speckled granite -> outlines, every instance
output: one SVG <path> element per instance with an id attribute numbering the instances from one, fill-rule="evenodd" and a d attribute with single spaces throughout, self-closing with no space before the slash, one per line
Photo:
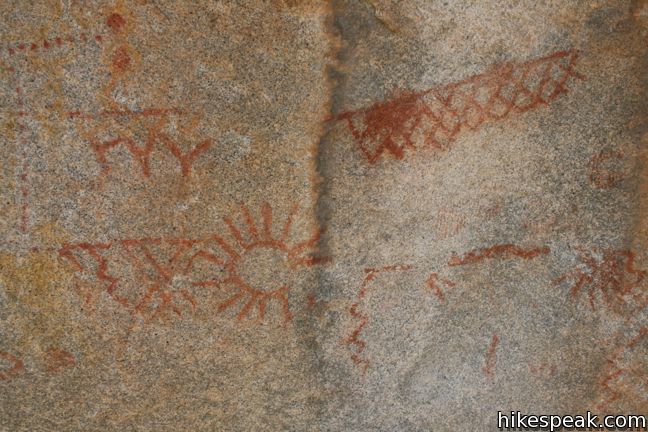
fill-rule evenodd
<path id="1" fill-rule="evenodd" d="M 646 82 L 648 5 L 645 1 L 493 1 L 353 0 L 198 1 L 8 1 L 0 6 L 0 431 L 495 431 L 497 410 L 563 414 L 648 412 L 648 271 Z"/>

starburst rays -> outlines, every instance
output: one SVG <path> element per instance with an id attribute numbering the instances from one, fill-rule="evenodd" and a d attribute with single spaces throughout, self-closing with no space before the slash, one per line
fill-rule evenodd
<path id="1" fill-rule="evenodd" d="M 596 311 L 597 297 L 606 305 L 610 307 L 621 305 L 628 305 L 633 302 L 635 308 L 642 307 L 646 304 L 646 299 L 641 289 L 642 282 L 646 276 L 646 272 L 635 267 L 635 253 L 628 250 L 604 249 L 595 249 L 589 250 L 582 247 L 577 247 L 579 265 L 572 270 L 563 274 L 553 281 L 554 287 L 568 281 L 570 288 L 570 296 L 575 299 L 582 293 L 587 293 L 591 309 Z"/>
<path id="2" fill-rule="evenodd" d="M 294 221 L 299 209 L 297 205 L 292 206 L 280 229 L 276 231 L 272 207 L 267 203 L 263 203 L 260 208 L 260 219 L 255 218 L 246 205 L 241 204 L 236 216 L 223 218 L 224 223 L 227 228 L 227 235 L 213 235 L 210 240 L 216 248 L 202 249 L 193 256 L 190 265 L 199 260 L 203 260 L 224 270 L 224 278 L 214 278 L 193 283 L 198 286 L 210 286 L 222 288 L 229 292 L 229 296 L 218 305 L 218 311 L 223 312 L 241 306 L 235 316 L 240 320 L 250 317 L 256 308 L 258 320 L 264 321 L 267 310 L 271 302 L 277 303 L 285 321 L 290 321 L 293 316 L 290 310 L 289 299 L 289 292 L 293 288 L 288 280 L 269 281 L 267 277 L 283 271 L 284 275 L 291 275 L 303 268 L 327 262 L 329 258 L 316 255 L 315 252 L 321 236 L 321 230 L 315 230 L 309 239 L 294 243 L 290 241 Z M 271 264 L 259 261 L 255 254 L 262 252 L 277 257 L 276 265 L 284 268 L 267 268 Z M 253 274 L 246 274 L 242 271 L 245 266 L 252 268 Z M 262 279 L 255 284 L 250 278 Z M 266 276 L 257 277 L 254 272 Z"/>
<path id="3" fill-rule="evenodd" d="M 166 259 L 161 259 L 155 256 L 151 249 L 152 246 L 157 246 L 162 242 L 158 239 L 147 239 L 145 240 L 125 240 L 121 242 L 126 254 L 142 269 L 149 269 L 153 271 L 144 272 L 142 277 L 147 285 L 145 293 L 134 306 L 134 312 L 149 322 L 157 318 L 164 318 L 167 312 L 171 312 L 181 318 L 186 312 L 195 313 L 197 301 L 186 288 L 174 288 L 174 280 L 182 274 L 181 259 L 198 241 L 185 239 L 170 239 L 165 242 L 172 246 L 171 252 Z"/>
<path id="4" fill-rule="evenodd" d="M 296 234 L 303 232 L 303 227 L 297 224 L 298 205 L 294 205 L 281 217 L 277 217 L 270 204 L 264 202 L 256 212 L 243 205 L 230 217 L 224 219 L 224 231 L 198 239 L 182 238 L 147 238 L 115 240 L 107 243 L 87 243 L 65 244 L 59 251 L 59 255 L 71 264 L 77 274 L 79 293 L 91 307 L 103 292 L 126 309 L 132 316 L 147 323 L 195 315 L 199 304 L 217 302 L 212 310 L 221 313 L 234 311 L 239 320 L 256 316 L 262 323 L 268 315 L 276 314 L 288 321 L 292 319 L 290 298 L 305 268 L 328 262 L 329 258 L 318 255 L 316 251 L 321 235 L 321 230 L 315 230 L 305 240 Z M 200 290 L 199 287 L 218 288 L 217 290 Z"/>

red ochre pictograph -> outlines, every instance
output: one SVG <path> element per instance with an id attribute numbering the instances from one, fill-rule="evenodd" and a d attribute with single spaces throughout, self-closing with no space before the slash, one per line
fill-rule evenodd
<path id="1" fill-rule="evenodd" d="M 30 168 L 30 159 L 28 155 L 29 140 L 30 142 L 29 131 L 24 120 L 21 118 L 15 123 L 18 130 L 18 135 L 20 142 L 22 164 L 21 169 L 21 173 L 19 177 L 20 181 L 20 185 L 21 207 L 19 228 L 20 232 L 25 233 L 28 231 L 30 224 L 29 218 L 30 214 L 29 208 L 30 194 L 29 180 Z M 20 113 L 25 110 L 25 98 L 24 89 L 19 85 L 16 89 L 17 102 Z"/>
<path id="2" fill-rule="evenodd" d="M 29 90 L 25 84 L 30 81 L 28 75 L 17 66 L 9 66 L 8 70 L 12 72 L 15 80 L 16 102 L 16 113 L 19 118 L 15 123 L 17 129 L 16 136 L 19 143 L 21 162 L 19 175 L 20 205 L 21 209 L 18 230 L 23 233 L 28 233 L 30 226 L 30 165 L 29 149 L 32 138 L 26 122 L 23 118 L 30 114 L 26 101 L 26 94 Z M 47 54 L 59 53 L 63 50 L 76 46 L 101 45 L 106 37 L 98 33 L 93 36 L 88 36 L 85 32 L 77 35 L 68 34 L 35 39 L 31 42 L 25 41 L 13 43 L 4 48 L 0 48 L 0 54 L 7 53 L 9 62 L 27 57 L 43 56 Z"/>
<path id="3" fill-rule="evenodd" d="M 59 373 L 68 368 L 75 367 L 76 361 L 73 355 L 69 352 L 58 347 L 50 347 L 45 354 L 46 370 L 51 373 Z"/>
<path id="4" fill-rule="evenodd" d="M 125 149 L 136 163 L 142 176 L 146 178 L 151 177 L 150 161 L 154 151 L 161 149 L 169 154 L 176 160 L 179 167 L 178 174 L 183 178 L 190 178 L 193 165 L 199 157 L 211 148 L 213 142 L 211 138 L 199 139 L 195 145 L 187 143 L 188 139 L 182 136 L 175 138 L 164 130 L 172 115 L 182 118 L 186 113 L 181 110 L 173 108 L 149 108 L 138 111 L 122 110 L 108 110 L 95 113 L 85 113 L 74 111 L 68 113 L 69 119 L 76 119 L 89 124 L 91 132 L 102 127 L 91 124 L 102 122 L 106 119 L 116 119 L 120 122 L 126 121 L 139 122 L 139 126 L 133 123 L 132 127 L 137 126 L 143 130 L 143 134 L 137 134 L 127 126 L 123 131 L 111 132 L 109 127 L 104 136 L 92 132 L 85 133 L 97 160 L 101 167 L 100 179 L 104 179 L 113 171 L 110 157 L 111 153 L 120 149 Z M 195 128 L 196 122 L 190 121 L 189 129 Z"/>
<path id="5" fill-rule="evenodd" d="M 351 356 L 351 360 L 360 367 L 363 375 L 365 374 L 370 365 L 370 361 L 363 353 L 366 347 L 366 341 L 360 336 L 369 322 L 369 316 L 360 310 L 361 305 L 365 298 L 366 294 L 371 282 L 375 280 L 376 276 L 381 273 L 400 271 L 407 271 L 415 268 L 411 265 L 405 264 L 400 264 L 396 265 L 392 265 L 379 268 L 364 268 L 365 277 L 362 282 L 356 298 L 356 302 L 351 305 L 349 309 L 350 316 L 360 321 L 350 334 L 341 341 L 347 346 Z"/>
<path id="6" fill-rule="evenodd" d="M 181 115 L 186 113 L 182 110 L 173 108 L 146 108 L 148 109 L 136 110 L 129 110 L 125 109 L 119 110 L 105 110 L 93 113 L 86 113 L 79 111 L 71 111 L 67 112 L 68 118 L 72 119 L 76 118 L 87 119 L 93 119 L 113 117 L 146 117 L 161 116 L 173 114 Z"/>
<path id="7" fill-rule="evenodd" d="M 449 207 L 444 207 L 438 210 L 433 227 L 434 231 L 437 235 L 437 239 L 441 240 L 455 236 L 465 228 L 467 219 L 465 214 L 463 214 Z"/>
<path id="8" fill-rule="evenodd" d="M 81 243 L 64 245 L 59 251 L 59 255 L 71 262 L 81 276 L 78 280 L 76 288 L 87 304 L 92 304 L 98 295 L 104 292 L 113 300 L 128 310 L 134 318 L 139 317 L 147 323 L 156 320 L 166 320 L 170 317 L 182 318 L 193 313 L 197 306 L 196 301 L 189 289 L 189 283 L 186 279 L 189 251 L 198 241 L 179 238 L 146 238 L 144 239 L 129 239 L 106 243 Z M 114 276 L 113 272 L 117 266 L 127 268 L 130 278 Z M 94 281 L 88 281 L 89 276 L 94 276 Z M 117 265 L 111 266 L 111 261 Z"/>
<path id="9" fill-rule="evenodd" d="M 75 366 L 76 361 L 73 355 L 67 351 L 57 347 L 51 347 L 43 353 L 44 366 L 44 370 L 51 374 L 57 374 L 68 368 Z M 4 381 L 9 380 L 25 372 L 24 362 L 16 356 L 4 351 L 0 351 L 0 381 Z"/>
<path id="10" fill-rule="evenodd" d="M 577 267 L 555 279 L 553 283 L 556 287 L 564 282 L 570 283 L 570 296 L 575 299 L 583 292 L 587 292 L 591 309 L 596 310 L 596 298 L 600 295 L 601 299 L 608 307 L 617 304 L 628 304 L 632 301 L 637 303 L 637 307 L 643 307 L 646 301 L 645 294 L 642 290 L 641 284 L 645 276 L 646 272 L 635 267 L 635 253 L 628 250 L 600 249 L 586 249 L 582 247 L 577 247 L 579 263 Z"/>
<path id="11" fill-rule="evenodd" d="M 644 410 L 648 410 L 648 327 L 641 325 L 634 333 L 628 342 L 614 350 L 606 362 L 602 378 L 599 384 L 600 394 L 596 406 L 597 411 L 605 412 L 613 407 L 618 403 L 631 403 Z"/>
<path id="12" fill-rule="evenodd" d="M 588 164 L 589 172 L 589 182 L 595 187 L 601 189 L 608 189 L 616 186 L 624 180 L 628 174 L 625 164 L 625 156 L 623 152 L 619 151 L 602 151 L 592 156 Z"/>
<path id="13" fill-rule="evenodd" d="M 104 40 L 105 36 L 101 34 L 96 34 L 93 36 L 89 36 L 84 33 L 77 35 L 68 35 L 54 36 L 36 41 L 32 42 L 19 42 L 5 48 L 9 56 L 30 55 L 41 53 L 45 53 L 49 51 L 53 51 L 60 48 L 91 43 L 101 44 Z"/>
<path id="14" fill-rule="evenodd" d="M 453 253 L 447 261 L 447 266 L 452 267 L 476 264 L 489 260 L 514 259 L 514 258 L 528 260 L 550 253 L 550 248 L 546 246 L 525 247 L 512 244 L 498 244 L 489 247 L 473 249 L 461 255 Z M 445 276 L 440 275 L 438 272 L 431 272 L 425 282 L 425 288 L 436 296 L 441 304 L 446 304 L 446 290 L 456 288 L 457 283 Z"/>
<path id="15" fill-rule="evenodd" d="M 488 377 L 494 377 L 494 370 L 496 366 L 497 358 L 497 348 L 499 344 L 499 338 L 497 334 L 493 334 L 492 337 L 491 342 L 487 351 L 485 359 L 485 363 L 483 369 L 484 374 Z"/>
<path id="16" fill-rule="evenodd" d="M 546 255 L 550 252 L 550 248 L 546 246 L 526 248 L 512 244 L 501 244 L 486 248 L 481 248 L 470 251 L 461 256 L 453 254 L 448 261 L 448 266 L 457 266 L 471 264 L 475 264 L 490 259 L 509 259 L 513 258 L 532 259 L 542 255 Z"/>
<path id="17" fill-rule="evenodd" d="M 255 308 L 258 319 L 262 323 L 266 317 L 266 310 L 270 302 L 278 302 L 285 323 L 293 318 L 289 303 L 289 293 L 292 286 L 287 282 L 299 269 L 329 262 L 331 258 L 315 255 L 322 231 L 317 229 L 309 239 L 292 244 L 289 240 L 294 217 L 297 215 L 298 207 L 294 205 L 278 233 L 274 226 L 272 207 L 267 202 L 261 206 L 261 222 L 257 223 L 248 208 L 242 204 L 239 217 L 223 219 L 234 242 L 227 241 L 223 236 L 215 235 L 209 239 L 214 245 L 214 251 L 202 250 L 195 254 L 192 261 L 205 260 L 223 268 L 224 277 L 195 282 L 193 285 L 223 288 L 232 294 L 218 306 L 219 313 L 242 304 L 235 316 L 241 321 L 250 316 Z"/>
<path id="18" fill-rule="evenodd" d="M 187 288 L 182 288 L 180 280 L 187 270 L 181 259 L 197 241 L 177 238 L 163 241 L 171 250 L 164 258 L 157 258 L 151 249 L 162 244 L 163 240 L 157 239 L 131 240 L 122 240 L 122 247 L 138 268 L 148 271 L 143 272 L 147 287 L 144 294 L 135 305 L 135 312 L 145 317 L 150 321 L 165 313 L 169 312 L 179 317 L 194 312 L 196 307 L 196 301 Z"/>
<path id="19" fill-rule="evenodd" d="M 285 322 L 292 318 L 289 302 L 290 280 L 299 269 L 329 262 L 330 258 L 315 255 L 321 233 L 317 229 L 310 238 L 299 242 L 291 242 L 291 228 L 299 207 L 294 206 L 279 230 L 273 227 L 273 211 L 268 203 L 261 205 L 261 222 L 257 224 L 247 206 L 241 205 L 241 221 L 224 218 L 233 242 L 217 234 L 201 239 L 175 238 L 158 238 L 126 239 L 103 243 L 82 243 L 66 244 L 58 250 L 58 254 L 76 269 L 75 290 L 91 309 L 99 296 L 105 295 L 130 312 L 133 318 L 140 318 L 146 323 L 156 320 L 165 322 L 170 318 L 182 319 L 194 314 L 199 304 L 193 291 L 202 287 L 219 287 L 230 293 L 228 298 L 218 305 L 218 311 L 223 312 L 242 303 L 236 317 L 241 320 L 249 316 L 256 306 L 260 322 L 264 321 L 269 302 L 278 302 Z M 199 271 L 207 267 L 209 274 Z M 215 272 L 219 276 L 211 277 Z"/>
<path id="20" fill-rule="evenodd" d="M 111 30 L 114 34 L 118 34 L 123 32 L 126 25 L 126 20 L 118 13 L 114 12 L 107 18 L 106 23 Z"/>
<path id="21" fill-rule="evenodd" d="M 361 152 L 370 164 L 374 164 L 385 152 L 397 159 L 403 159 L 406 149 L 412 150 L 422 146 L 445 151 L 463 130 L 474 130 L 487 122 L 501 120 L 515 113 L 522 113 L 552 102 L 560 95 L 568 92 L 567 85 L 571 77 L 581 80 L 585 77 L 574 70 L 578 57 L 578 51 L 560 51 L 548 56 L 521 63 L 512 62 L 494 66 L 490 71 L 458 82 L 418 92 L 405 91 L 393 99 L 374 103 L 372 106 L 354 111 L 344 112 L 335 116 L 333 120 L 345 120 Z"/>
<path id="22" fill-rule="evenodd" d="M 107 59 L 110 72 L 109 79 L 102 92 L 109 104 L 114 107 L 119 105 L 114 96 L 114 92 L 119 85 L 123 85 L 131 82 L 132 77 L 132 73 L 136 68 L 138 63 L 137 59 L 140 55 L 139 51 L 129 43 L 128 30 L 133 28 L 137 24 L 134 22 L 128 22 L 123 15 L 117 12 L 113 12 L 106 18 L 106 24 L 109 28 L 112 35 L 112 40 L 107 49 Z"/>
<path id="23" fill-rule="evenodd" d="M 441 286 L 445 286 L 447 288 L 454 288 L 456 285 L 456 283 L 448 279 L 438 275 L 438 273 L 434 272 L 429 275 L 426 284 L 427 288 L 431 290 L 439 300 L 442 303 L 446 303 L 445 294 Z"/>
<path id="24" fill-rule="evenodd" d="M 541 378 L 548 378 L 555 375 L 558 369 L 556 365 L 546 362 L 542 362 L 538 363 L 537 362 L 533 363 L 529 363 L 528 366 L 529 372 Z"/>
<path id="25" fill-rule="evenodd" d="M 15 356 L 9 353 L 4 351 L 0 351 L 0 381 L 5 380 L 11 379 L 24 372 L 24 366 L 22 360 Z"/>

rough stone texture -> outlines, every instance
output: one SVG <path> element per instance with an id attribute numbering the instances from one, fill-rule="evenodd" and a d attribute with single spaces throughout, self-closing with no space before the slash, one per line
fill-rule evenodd
<path id="1" fill-rule="evenodd" d="M 567 414 L 596 413 L 648 413 L 648 272 L 646 83 L 648 4 L 644 1 L 478 1 L 310 0 L 173 2 L 169 0 L 95 1 L 5 1 L 0 4 L 0 215 L 0 431 L 258 431 L 427 431 L 496 430 L 496 411 Z"/>

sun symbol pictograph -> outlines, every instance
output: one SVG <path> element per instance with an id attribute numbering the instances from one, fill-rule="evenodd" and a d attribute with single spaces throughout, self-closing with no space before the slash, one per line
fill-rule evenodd
<path id="1" fill-rule="evenodd" d="M 260 207 L 261 222 L 258 226 L 247 206 L 241 204 L 240 220 L 229 217 L 223 219 L 232 240 L 228 241 L 223 236 L 213 235 L 210 240 L 216 246 L 217 252 L 203 249 L 194 255 L 193 261 L 204 259 L 222 268 L 224 276 L 194 283 L 198 286 L 211 286 L 223 288 L 230 292 L 230 296 L 218 305 L 218 311 L 223 312 L 240 306 L 236 315 L 239 321 L 249 317 L 256 308 L 259 321 L 264 321 L 269 304 L 274 301 L 279 305 L 285 322 L 291 321 L 293 315 L 290 310 L 289 293 L 295 283 L 300 269 L 328 262 L 330 258 L 316 255 L 316 249 L 322 233 L 318 228 L 308 239 L 293 243 L 290 238 L 293 221 L 298 211 L 298 205 L 293 206 L 280 229 L 273 228 L 273 213 L 271 207 L 267 202 Z"/>

